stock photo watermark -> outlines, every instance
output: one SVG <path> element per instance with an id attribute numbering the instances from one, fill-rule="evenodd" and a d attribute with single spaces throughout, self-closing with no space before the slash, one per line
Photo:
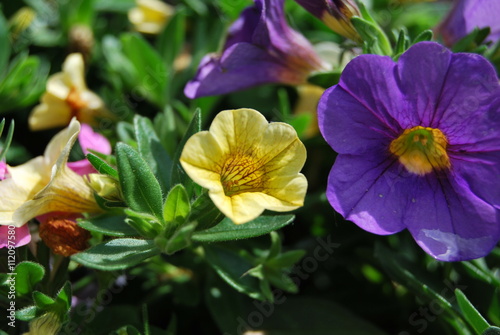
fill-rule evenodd
<path id="1" fill-rule="evenodd" d="M 9 224 L 7 234 L 7 255 L 7 267 L 10 272 L 6 274 L 10 277 L 7 280 L 8 285 L 8 289 L 7 298 L 9 302 L 7 309 L 7 317 L 8 321 L 7 323 L 9 327 L 15 328 L 16 324 L 16 320 L 15 316 L 16 312 L 16 277 L 17 273 L 15 273 L 16 261 L 16 253 L 15 249 L 16 241 L 16 227 Z"/>

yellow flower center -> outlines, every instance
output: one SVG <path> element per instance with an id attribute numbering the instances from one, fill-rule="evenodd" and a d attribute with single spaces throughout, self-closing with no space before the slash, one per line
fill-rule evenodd
<path id="1" fill-rule="evenodd" d="M 246 192 L 261 192 L 264 188 L 264 177 L 265 171 L 259 162 L 253 157 L 247 154 L 236 154 L 228 157 L 223 164 L 221 171 L 221 182 L 226 196 L 231 196 Z"/>
<path id="2" fill-rule="evenodd" d="M 427 128 L 421 126 L 417 126 L 410 129 L 406 129 L 400 136 L 391 142 L 390 147 L 390 152 L 398 157 L 401 164 L 410 172 L 419 175 L 424 175 L 433 171 L 446 169 L 450 167 L 450 161 L 446 151 L 447 144 L 447 140 L 445 136 L 439 129 Z"/>

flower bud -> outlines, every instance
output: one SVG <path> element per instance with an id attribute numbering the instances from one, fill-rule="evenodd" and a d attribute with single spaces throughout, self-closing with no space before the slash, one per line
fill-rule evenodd
<path id="1" fill-rule="evenodd" d="M 118 181 L 111 177 L 107 175 L 99 174 L 92 173 L 87 176 L 90 187 L 101 197 L 107 200 L 114 201 L 123 201 L 123 199 Z"/>

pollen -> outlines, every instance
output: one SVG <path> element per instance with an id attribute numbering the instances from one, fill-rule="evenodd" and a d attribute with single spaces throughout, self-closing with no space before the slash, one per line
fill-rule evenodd
<path id="1" fill-rule="evenodd" d="M 410 129 L 406 129 L 399 137 L 392 141 L 389 148 L 390 152 L 398 157 L 400 163 L 410 172 L 419 175 L 424 175 L 436 170 L 442 170 L 449 169 L 451 165 L 446 149 L 448 144 L 446 137 L 439 129 L 417 126 Z"/>
<path id="2" fill-rule="evenodd" d="M 249 154 L 236 153 L 236 154 L 228 156 L 223 165 L 221 171 L 221 182 L 226 196 L 231 196 L 246 192 L 261 192 L 265 187 L 265 170 L 262 165 L 253 155 Z"/>

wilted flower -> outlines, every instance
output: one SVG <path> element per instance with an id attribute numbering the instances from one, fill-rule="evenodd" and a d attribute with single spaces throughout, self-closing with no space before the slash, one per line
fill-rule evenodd
<path id="1" fill-rule="evenodd" d="M 83 152 L 86 156 L 89 152 L 89 149 L 95 151 L 108 155 L 111 153 L 111 146 L 108 140 L 102 135 L 98 133 L 94 132 L 90 126 L 86 124 L 81 124 L 81 129 L 78 135 L 78 141 Z M 68 167 L 80 175 L 85 175 L 97 172 L 86 158 L 81 160 L 67 163 Z"/>
<path id="2" fill-rule="evenodd" d="M 334 209 L 367 231 L 382 235 L 395 233 L 407 228 L 421 247 L 435 258 L 446 261 L 466 260 L 484 256 L 493 248 L 500 238 L 500 91 L 497 75 L 491 64 L 480 55 L 463 53 L 453 54 L 438 43 L 422 42 L 413 46 L 399 58 L 398 63 L 393 62 L 389 56 L 362 55 L 352 60 L 345 69 L 339 83 L 326 91 L 319 103 L 318 114 L 320 130 L 329 144 L 339 154 L 329 176 L 327 196 Z"/>
<path id="3" fill-rule="evenodd" d="M 457 0 L 454 6 L 447 17 L 438 28 L 439 33 L 441 34 L 446 44 L 450 46 L 474 30 L 474 28 L 481 28 L 490 27 L 491 31 L 486 40 L 494 42 L 500 40 L 500 20 L 498 20 L 498 13 L 500 13 L 500 1 L 496 0 Z"/>
<path id="4" fill-rule="evenodd" d="M 13 229 L 7 225 L 0 225 L 0 248 L 8 247 L 9 245 L 17 247 L 25 245 L 29 243 L 31 239 L 29 228 L 27 224 L 20 227 L 16 227 Z M 0 181 L 8 177 L 8 173 L 7 166 L 4 161 L 0 161 Z"/>
<path id="5" fill-rule="evenodd" d="M 155 0 L 136 0 L 137 7 L 132 8 L 128 13 L 128 17 L 130 21 L 138 32 L 149 34 L 158 34 L 163 30 L 171 16 L 173 15 L 174 11 L 172 7 L 161 1 Z"/>
<path id="6" fill-rule="evenodd" d="M 200 132 L 192 136 L 185 144 L 180 161 L 187 174 L 197 183 L 209 191 L 209 196 L 221 212 L 237 224 L 244 223 L 256 218 L 266 209 L 277 211 L 290 211 L 302 206 L 307 187 L 307 181 L 304 175 L 299 173 L 306 159 L 306 150 L 293 128 L 288 124 L 277 122 L 269 124 L 262 114 L 252 109 L 224 110 L 214 118 L 209 130 Z"/>
<path id="7" fill-rule="evenodd" d="M 354 16 L 361 16 L 359 9 L 353 0 L 324 0 L 320 1 L 316 0 L 294 0 L 315 16 L 320 19 L 331 29 L 337 33 L 345 37 L 355 41 L 360 41 L 361 38 L 351 22 L 351 18 Z"/>
<path id="8" fill-rule="evenodd" d="M 89 247 L 88 241 L 91 237 L 91 234 L 86 230 L 77 225 L 76 220 L 79 216 L 78 214 L 56 213 L 51 213 L 48 215 L 43 215 L 36 218 L 40 221 L 39 234 L 41 239 L 52 251 L 55 254 L 67 257 L 84 250 Z"/>
<path id="9" fill-rule="evenodd" d="M 93 192 L 82 177 L 66 166 L 68 156 L 80 129 L 80 123 L 74 118 L 69 126 L 54 136 L 48 145 L 43 156 L 39 156 L 19 166 L 13 167 L 8 166 L 9 178 L 0 181 L 0 194 L 9 194 L 8 198 L 3 195 L 0 199 L 0 225 L 13 225 L 19 227 L 34 217 L 54 211 L 72 213 L 97 212 L 101 211 L 94 199 Z"/>
<path id="10" fill-rule="evenodd" d="M 267 83 L 279 83 L 295 85 L 306 83 L 311 72 L 321 69 L 323 65 L 310 44 L 301 34 L 290 28 L 286 22 L 283 7 L 283 0 L 255 0 L 254 6 L 245 9 L 237 21 L 231 26 L 221 55 L 207 55 L 202 60 L 195 78 L 186 85 L 184 92 L 187 97 L 191 98 L 228 93 Z"/>
<path id="11" fill-rule="evenodd" d="M 52 75 L 48 80 L 46 90 L 41 99 L 41 104 L 35 107 L 28 119 L 29 125 L 31 130 L 42 130 L 51 128 L 60 127 L 68 125 L 72 117 L 76 117 L 80 122 L 95 125 L 99 117 L 104 117 L 108 115 L 103 102 L 96 94 L 87 88 L 84 77 L 84 61 L 82 55 L 78 53 L 69 54 L 63 65 L 63 71 Z"/>

